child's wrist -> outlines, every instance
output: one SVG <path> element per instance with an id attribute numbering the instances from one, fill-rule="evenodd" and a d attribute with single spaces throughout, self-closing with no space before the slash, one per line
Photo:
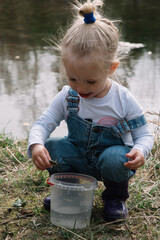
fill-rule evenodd
<path id="1" fill-rule="evenodd" d="M 43 145 L 39 143 L 35 143 L 31 145 L 30 147 L 31 153 L 35 147 L 39 145 Z"/>

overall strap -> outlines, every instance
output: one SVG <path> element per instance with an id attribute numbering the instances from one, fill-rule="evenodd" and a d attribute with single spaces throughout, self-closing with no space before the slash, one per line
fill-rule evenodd
<path id="1" fill-rule="evenodd" d="M 67 110 L 68 108 L 69 112 L 77 112 L 79 111 L 79 107 L 78 106 L 80 98 L 79 99 L 78 93 L 71 88 L 70 88 L 68 92 L 68 97 L 67 95 L 66 99 L 68 103 Z"/>
<path id="2" fill-rule="evenodd" d="M 114 131 L 120 135 L 124 134 L 125 133 L 129 132 L 135 129 L 143 126 L 147 124 L 147 122 L 144 116 L 145 115 L 142 115 L 134 119 L 130 120 L 126 121 L 128 120 L 123 120 L 116 125 L 114 125 L 111 127 Z"/>

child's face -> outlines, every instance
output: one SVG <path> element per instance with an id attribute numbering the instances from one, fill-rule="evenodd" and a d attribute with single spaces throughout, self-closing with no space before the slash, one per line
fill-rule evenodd
<path id="1" fill-rule="evenodd" d="M 109 80 L 107 80 L 107 75 L 108 75 L 101 57 L 99 53 L 95 54 L 95 52 L 90 54 L 86 56 L 81 56 L 81 57 L 74 54 L 70 51 L 66 49 L 63 57 L 63 61 L 66 72 L 68 79 L 69 84 L 72 89 L 79 93 L 80 96 L 84 98 L 95 98 L 93 97 L 99 98 L 104 97 L 107 93 L 109 89 L 111 84 Z"/>

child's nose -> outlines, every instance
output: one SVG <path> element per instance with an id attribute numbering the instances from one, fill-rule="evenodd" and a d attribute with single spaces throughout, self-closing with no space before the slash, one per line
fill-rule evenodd
<path id="1" fill-rule="evenodd" d="M 83 93 L 85 94 L 87 90 L 83 87 L 81 86 L 77 86 L 77 92 L 84 94 Z"/>

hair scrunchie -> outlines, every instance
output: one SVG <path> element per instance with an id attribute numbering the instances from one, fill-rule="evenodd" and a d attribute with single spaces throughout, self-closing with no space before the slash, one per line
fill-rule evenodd
<path id="1" fill-rule="evenodd" d="M 96 19 L 94 16 L 93 10 L 90 14 L 85 14 L 84 17 L 84 22 L 87 24 L 93 23 L 97 20 Z"/>

